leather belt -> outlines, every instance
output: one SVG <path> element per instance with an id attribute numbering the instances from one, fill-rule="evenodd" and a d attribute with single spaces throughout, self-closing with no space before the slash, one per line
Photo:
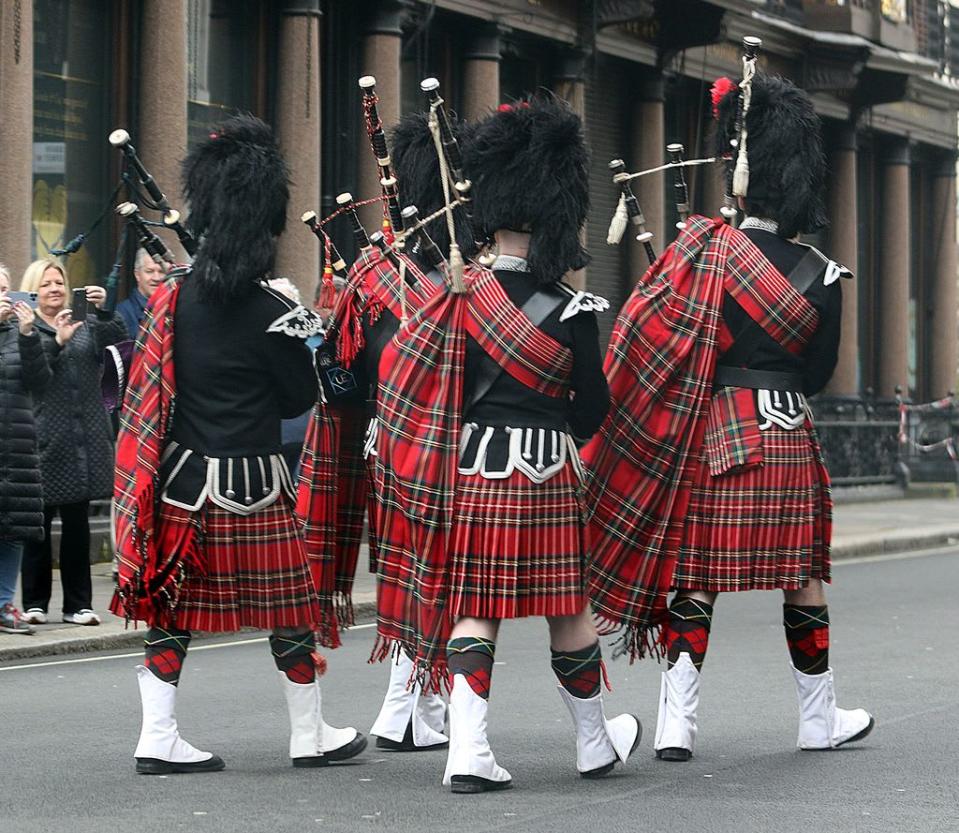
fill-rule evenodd
<path id="1" fill-rule="evenodd" d="M 798 393 L 803 393 L 803 379 L 801 374 L 788 372 L 764 371 L 721 365 L 717 365 L 714 377 L 714 387 L 727 386 L 763 390 L 786 391 Z"/>

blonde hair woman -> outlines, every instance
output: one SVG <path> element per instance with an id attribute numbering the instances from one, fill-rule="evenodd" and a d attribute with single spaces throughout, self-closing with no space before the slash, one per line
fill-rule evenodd
<path id="1" fill-rule="evenodd" d="M 62 621 L 85 625 L 97 625 L 101 621 L 93 609 L 89 559 L 90 537 L 88 513 L 90 500 L 109 497 L 112 493 L 113 444 L 109 420 L 101 400 L 99 380 L 103 349 L 127 337 L 122 318 L 101 309 L 107 297 L 104 288 L 97 286 L 84 287 L 87 301 L 95 307 L 95 313 L 73 322 L 69 308 L 70 285 L 65 268 L 58 261 L 44 257 L 30 264 L 21 281 L 21 291 L 37 292 L 37 327 L 54 357 L 52 379 L 43 394 L 35 398 L 36 423 L 40 445 L 41 474 L 44 497 L 44 541 L 26 545 L 22 567 L 24 620 L 33 624 L 45 624 L 52 590 L 52 552 L 50 534 L 53 519 L 58 513 L 62 522 L 59 562 L 63 589 Z"/>

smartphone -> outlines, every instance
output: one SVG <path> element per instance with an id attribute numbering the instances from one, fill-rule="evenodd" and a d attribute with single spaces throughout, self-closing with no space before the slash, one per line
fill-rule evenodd
<path id="1" fill-rule="evenodd" d="M 85 288 L 72 289 L 72 300 L 71 304 L 72 320 L 75 322 L 85 321 L 87 314 L 87 301 Z"/>
<path id="2" fill-rule="evenodd" d="M 9 301 L 13 304 L 20 302 L 26 303 L 30 307 L 33 309 L 37 309 L 38 303 L 37 296 L 39 295 L 35 292 L 17 291 L 10 291 L 6 296 Z"/>

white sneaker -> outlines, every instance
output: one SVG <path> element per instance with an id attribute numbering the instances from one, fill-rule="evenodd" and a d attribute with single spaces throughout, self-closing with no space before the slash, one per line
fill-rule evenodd
<path id="1" fill-rule="evenodd" d="M 98 615 L 92 609 L 83 609 L 77 613 L 63 614 L 62 622 L 91 626 L 99 625 L 101 621 Z"/>
<path id="2" fill-rule="evenodd" d="M 20 620 L 33 625 L 47 623 L 47 614 L 40 608 L 30 608 L 23 613 Z"/>

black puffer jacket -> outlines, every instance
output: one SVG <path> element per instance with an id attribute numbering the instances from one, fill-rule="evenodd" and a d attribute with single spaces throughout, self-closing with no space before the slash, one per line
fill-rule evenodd
<path id="1" fill-rule="evenodd" d="M 88 317 L 86 322 L 57 354 L 52 368 L 53 378 L 43 394 L 35 398 L 35 403 L 45 503 L 55 505 L 108 497 L 112 494 L 114 452 L 110 422 L 102 402 L 100 383 L 102 354 L 106 347 L 129 338 L 121 317 L 98 313 Z M 44 337 L 55 344 L 55 331 L 42 320 L 37 325 Z"/>
<path id="2" fill-rule="evenodd" d="M 40 334 L 35 330 L 31 336 L 21 336 L 16 321 L 0 323 L 0 538 L 24 541 L 38 541 L 43 539 L 43 497 L 32 396 L 43 391 L 50 381 L 52 374 L 48 357 L 45 353 Z"/>

